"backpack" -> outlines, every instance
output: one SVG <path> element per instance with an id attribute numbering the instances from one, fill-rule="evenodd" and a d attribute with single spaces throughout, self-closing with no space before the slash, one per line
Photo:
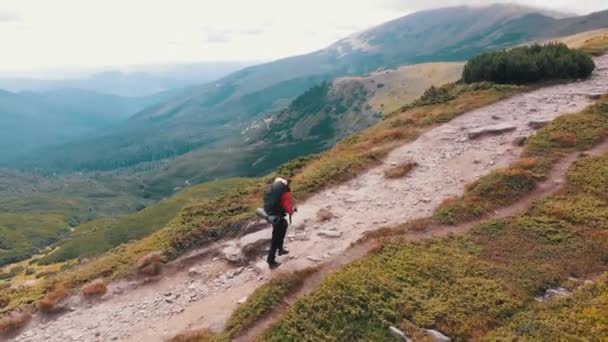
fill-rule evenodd
<path id="1" fill-rule="evenodd" d="M 281 199 L 283 194 L 290 191 L 289 187 L 285 184 L 281 182 L 275 181 L 266 191 L 264 195 L 264 211 L 269 215 L 285 217 L 286 213 L 281 204 Z"/>

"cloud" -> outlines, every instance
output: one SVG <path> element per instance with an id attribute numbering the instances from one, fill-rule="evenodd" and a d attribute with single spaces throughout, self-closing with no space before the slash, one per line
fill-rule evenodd
<path id="1" fill-rule="evenodd" d="M 16 13 L 8 11 L 0 11 L 0 23 L 6 23 L 17 22 L 21 20 L 20 16 Z"/>
<path id="2" fill-rule="evenodd" d="M 40 68 L 80 67 L 84 68 L 108 65 L 143 64 L 224 60 L 268 60 L 315 51 L 351 34 L 422 9 L 467 4 L 483 5 L 497 1 L 479 0 L 283 0 L 226 0 L 218 1 L 182 0 L 177 2 L 141 0 L 55 0 L 51 1 L 29 0 L 0 0 L 0 22 L 20 22 L 16 24 L 0 25 L 0 39 L 3 43 L 1 71 Z M 534 6 L 549 6 L 554 9 L 584 13 L 608 7 L 605 0 L 507 0 Z"/>
<path id="3" fill-rule="evenodd" d="M 515 3 L 527 6 L 551 9 L 568 13 L 585 14 L 597 11 L 608 9 L 608 3 L 604 0 L 587 0 L 583 1 L 569 0 L 553 0 L 549 2 L 545 0 L 453 0 L 381 0 L 382 5 L 391 10 L 414 11 L 443 7 L 467 5 L 479 6 L 482 5 L 488 5 L 494 3 Z"/>

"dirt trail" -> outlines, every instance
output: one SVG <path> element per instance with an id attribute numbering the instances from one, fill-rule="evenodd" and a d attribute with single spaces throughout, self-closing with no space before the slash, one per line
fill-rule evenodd
<path id="1" fill-rule="evenodd" d="M 321 192 L 300 205 L 293 227 L 289 230 L 287 244 L 291 252 L 280 269 L 289 271 L 307 268 L 318 263 L 345 259 L 345 251 L 367 231 L 429 216 L 437 205 L 446 198 L 463 193 L 465 185 L 494 169 L 507 166 L 518 158 L 522 148 L 511 144 L 516 138 L 532 134 L 533 130 L 529 125 L 530 121 L 546 121 L 568 112 L 578 111 L 593 102 L 590 95 L 608 94 L 608 55 L 594 59 L 598 68 L 591 79 L 573 83 L 548 87 L 514 97 L 486 107 L 466 113 L 450 122 L 427 131 L 414 142 L 401 146 L 389 154 L 384 163 L 339 186 Z M 172 276 L 151 285 L 138 287 L 131 284 L 114 284 L 110 295 L 101 302 L 94 305 L 75 303 L 72 311 L 50 321 L 35 320 L 15 341 L 105 341 L 114 340 L 137 341 L 161 341 L 185 329 L 198 328 L 222 329 L 223 324 L 240 301 L 273 276 L 261 258 L 246 267 L 235 267 L 221 259 L 208 256 L 200 258 L 193 270 L 176 271 Z M 384 171 L 405 160 L 414 160 L 420 165 L 404 178 L 389 181 L 384 178 Z M 497 124 L 511 125 L 513 130 L 500 135 L 483 137 L 473 140 L 467 138 L 470 130 Z M 328 208 L 336 217 L 328 222 L 317 222 L 316 215 L 319 208 Z M 445 235 L 456 230 L 445 228 L 421 234 Z M 257 234 L 270 236 L 267 229 Z"/>

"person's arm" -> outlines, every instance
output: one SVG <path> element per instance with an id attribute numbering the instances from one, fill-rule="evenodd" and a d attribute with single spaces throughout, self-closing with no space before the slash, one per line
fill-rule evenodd
<path id="1" fill-rule="evenodd" d="M 291 192 L 285 192 L 281 197 L 281 205 L 287 214 L 292 215 L 294 212 L 292 196 Z"/>

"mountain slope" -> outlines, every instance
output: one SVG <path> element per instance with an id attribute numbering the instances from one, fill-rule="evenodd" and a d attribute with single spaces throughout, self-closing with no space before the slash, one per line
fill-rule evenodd
<path id="1" fill-rule="evenodd" d="M 118 129 L 105 132 L 102 136 L 92 137 L 64 147 L 61 155 L 50 153 L 48 159 L 39 161 L 47 167 L 88 170 L 109 169 L 176 156 L 201 147 L 222 144 L 265 114 L 285 107 L 289 101 L 316 84 L 340 76 L 357 75 L 406 64 L 434 61 L 453 61 L 462 60 L 483 51 L 507 47 L 535 39 L 579 32 L 608 25 L 608 10 L 587 16 L 559 19 L 544 15 L 539 10 L 511 5 L 493 5 L 485 7 L 458 7 L 419 12 L 390 22 L 342 40 L 325 49 L 310 54 L 288 58 L 244 69 L 211 84 L 190 89 L 164 103 L 144 110 Z"/>
<path id="2" fill-rule="evenodd" d="M 26 92 L 18 93 L 13 93 L 0 90 L 0 146 L 0 162 L 16 157 L 41 147 L 63 143 L 98 129 L 106 128 L 122 121 L 143 108 L 162 101 L 171 96 L 170 92 L 145 97 L 129 98 L 101 94 L 75 89 L 62 89 L 43 93 Z"/>

